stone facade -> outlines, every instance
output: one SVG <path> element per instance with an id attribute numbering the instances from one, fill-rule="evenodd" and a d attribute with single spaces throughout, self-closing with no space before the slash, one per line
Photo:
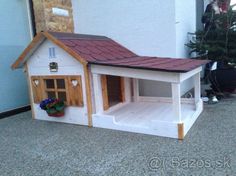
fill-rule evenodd
<path id="1" fill-rule="evenodd" d="M 36 29 L 37 33 L 41 31 L 46 31 L 51 30 L 49 31 L 66 32 L 74 32 L 74 28 L 73 15 L 72 10 L 73 12 L 71 0 L 33 0 L 33 4 L 35 17 Z"/>

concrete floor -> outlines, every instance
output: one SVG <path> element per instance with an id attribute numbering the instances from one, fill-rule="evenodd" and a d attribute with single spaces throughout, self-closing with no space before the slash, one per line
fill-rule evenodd
<path id="1" fill-rule="evenodd" d="M 45 176 L 82 176 L 86 175 L 90 176 L 111 175 L 136 175 L 180 176 L 197 176 L 201 175 L 208 176 L 232 176 L 236 175 L 236 98 L 231 98 L 220 101 L 220 103 L 213 105 L 205 105 L 205 110 L 191 129 L 183 141 L 168 138 L 117 131 L 64 124 L 33 120 L 31 118 L 31 111 L 0 120 L 0 176 L 36 176 L 40 175 Z"/>

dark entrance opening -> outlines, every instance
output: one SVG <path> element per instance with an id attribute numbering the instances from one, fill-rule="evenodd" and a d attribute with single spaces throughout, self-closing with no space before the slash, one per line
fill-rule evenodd
<path id="1" fill-rule="evenodd" d="M 108 101 L 109 107 L 113 106 L 123 101 L 122 98 L 122 88 L 121 77 L 117 76 L 113 76 L 107 75 L 107 87 Z"/>
<path id="2" fill-rule="evenodd" d="M 102 90 L 103 104 L 103 108 L 104 110 L 108 110 L 110 107 L 115 105 L 121 102 L 125 102 L 125 94 L 124 79 L 123 77 L 107 75 L 101 75 L 101 84 Z"/>

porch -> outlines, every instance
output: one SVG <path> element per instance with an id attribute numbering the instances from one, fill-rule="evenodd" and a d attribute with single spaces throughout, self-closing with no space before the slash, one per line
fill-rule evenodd
<path id="1" fill-rule="evenodd" d="M 165 102 L 153 102 L 143 101 L 141 102 L 137 102 L 123 103 L 118 105 L 111 110 L 106 112 L 106 111 L 101 114 L 93 114 L 93 126 L 96 127 L 125 131 L 147 134 L 167 137 L 176 138 L 181 138 L 181 135 L 185 136 L 199 115 L 202 111 L 202 105 L 196 111 L 194 104 L 187 103 L 183 103 L 181 107 L 181 111 L 183 118 L 181 123 L 176 119 L 174 119 L 174 113 L 171 103 Z"/>
<path id="2" fill-rule="evenodd" d="M 96 127 L 104 128 L 148 134 L 176 138 L 183 139 L 186 134 L 202 111 L 202 102 L 200 98 L 200 76 L 201 66 L 195 69 L 186 73 L 179 73 L 156 71 L 145 70 L 129 68 L 114 67 L 110 66 L 92 65 L 92 71 L 94 95 L 94 101 L 95 111 L 93 115 L 93 126 Z M 121 76 L 124 81 L 124 89 L 122 95 L 124 96 L 124 100 L 117 104 L 109 107 L 107 107 L 107 103 L 104 104 L 108 98 L 104 98 L 104 88 L 102 78 L 104 75 Z M 171 84 L 172 97 L 144 97 L 139 95 L 139 79 L 142 79 L 167 82 Z M 181 83 L 185 80 L 194 77 L 194 98 L 181 98 L 180 89 Z"/>

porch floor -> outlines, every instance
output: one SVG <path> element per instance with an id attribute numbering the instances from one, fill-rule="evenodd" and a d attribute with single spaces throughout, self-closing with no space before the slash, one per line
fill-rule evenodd
<path id="1" fill-rule="evenodd" d="M 115 116 L 114 117 L 114 119 L 117 124 L 128 126 L 145 127 L 149 127 L 150 123 L 159 121 L 175 123 L 179 123 L 178 118 L 175 118 L 175 116 L 173 112 L 172 105 L 171 103 L 149 102 L 131 102 L 133 103 L 126 104 L 123 106 L 113 111 L 106 114 L 107 115 Z M 181 104 L 182 122 L 183 120 L 183 122 L 189 118 L 194 114 L 195 110 L 195 106 L 192 104 Z"/>

